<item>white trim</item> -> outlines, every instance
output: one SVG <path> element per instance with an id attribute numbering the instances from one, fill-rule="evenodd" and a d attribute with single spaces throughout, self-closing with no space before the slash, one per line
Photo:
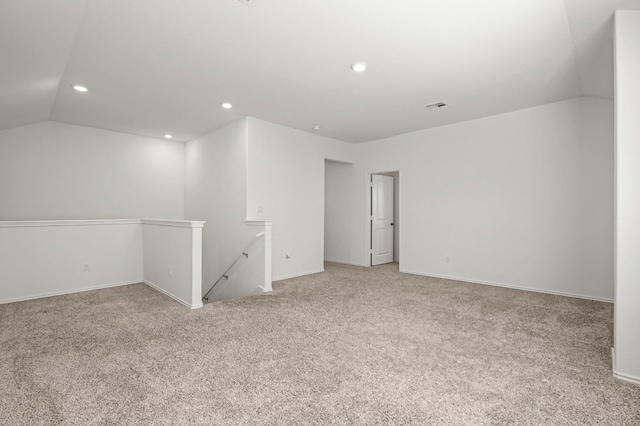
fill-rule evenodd
<path id="1" fill-rule="evenodd" d="M 123 282 L 107 284 L 89 287 L 85 287 L 78 289 L 73 289 L 55 292 L 41 294 L 29 296 L 10 299 L 0 300 L 0 304 L 5 304 L 50 297 L 79 293 L 88 291 L 99 290 L 108 288 L 136 284 L 144 282 L 141 278 L 140 280 L 135 280 Z"/>
<path id="2" fill-rule="evenodd" d="M 464 278 L 426 273 L 406 270 L 400 269 L 398 272 L 422 276 L 446 279 L 484 285 L 488 285 L 493 286 L 534 292 L 555 295 L 576 298 L 596 301 L 609 303 L 613 303 L 612 299 L 589 296 L 543 289 L 511 285 L 487 281 L 475 280 Z"/>
<path id="3" fill-rule="evenodd" d="M 158 219 L 93 219 L 91 220 L 46 220 L 24 221 L 0 221 L 0 228 L 33 227 L 73 226 L 119 225 L 144 224 L 151 225 L 196 228 L 200 228 L 204 227 L 205 221 L 199 221 L 176 220 Z"/>
<path id="4" fill-rule="evenodd" d="M 326 157 L 325 156 L 325 161 L 336 163 L 344 164 L 347 165 L 351 165 L 356 164 L 352 161 L 340 160 L 334 158 Z"/>
<path id="5" fill-rule="evenodd" d="M 168 296 L 178 302 L 192 309 L 196 309 L 204 307 L 201 301 L 199 304 L 192 305 L 189 303 L 183 300 L 163 289 L 158 286 L 147 280 L 144 280 L 143 282 L 154 289 Z"/>
<path id="6" fill-rule="evenodd" d="M 614 370 L 613 373 L 613 377 L 623 381 L 637 385 L 640 385 L 640 378 L 633 376 L 626 375 L 618 372 Z"/>
<path id="7" fill-rule="evenodd" d="M 328 259 L 324 259 L 325 262 L 341 264 L 354 266 L 365 267 L 368 265 L 360 263 L 338 260 Z"/>
<path id="8" fill-rule="evenodd" d="M 175 227 L 196 228 L 203 228 L 206 221 L 196 221 L 178 220 L 156 219 L 141 219 L 141 223 L 144 225 L 167 226 Z"/>
<path id="9" fill-rule="evenodd" d="M 286 276 L 279 277 L 272 280 L 274 282 L 293 278 L 320 273 L 324 272 L 324 267 L 323 269 L 306 272 L 294 274 Z"/>
<path id="10" fill-rule="evenodd" d="M 245 224 L 249 226 L 272 226 L 273 221 L 261 220 L 245 220 Z"/>
<path id="11" fill-rule="evenodd" d="M 65 226 L 79 226 L 102 225 L 121 225 L 138 224 L 143 223 L 141 219 L 103 219 L 98 220 L 50 220 L 28 221 L 0 221 L 0 228 L 31 227 L 42 227 Z"/>
<path id="12" fill-rule="evenodd" d="M 202 297 L 202 242 L 203 228 L 196 228 L 191 230 L 191 298 L 190 296 L 191 303 L 191 307 L 200 305 L 199 308 L 203 306 Z"/>

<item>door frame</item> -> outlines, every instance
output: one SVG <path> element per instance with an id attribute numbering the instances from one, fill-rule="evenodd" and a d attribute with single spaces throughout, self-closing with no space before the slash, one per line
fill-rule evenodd
<path id="1" fill-rule="evenodd" d="M 401 171 L 399 168 L 392 168 L 373 171 L 367 171 L 365 174 L 365 209 L 365 220 L 366 226 L 364 250 L 365 249 L 365 267 L 371 267 L 371 246 L 372 242 L 371 233 L 371 210 L 372 206 L 371 187 L 371 176 L 377 174 L 394 173 L 398 173 L 398 179 L 400 179 Z M 398 186 L 398 216 L 401 216 L 401 205 L 402 197 L 400 184 Z M 402 252 L 403 251 L 399 250 L 398 257 L 398 262 L 400 265 Z M 401 243 L 400 234 L 398 234 L 398 247 Z M 396 227 L 394 227 L 394 234 L 400 230 Z M 398 221 L 400 224 L 399 218 L 394 217 L 394 221 Z"/>

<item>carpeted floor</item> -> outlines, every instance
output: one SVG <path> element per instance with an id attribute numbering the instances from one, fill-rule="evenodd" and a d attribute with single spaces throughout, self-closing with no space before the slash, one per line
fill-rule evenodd
<path id="1" fill-rule="evenodd" d="M 395 264 L 364 268 L 327 264 L 325 273 L 274 283 L 274 293 L 207 305 L 193 312 L 143 284 L 17 303 L 0 306 L 0 425 L 75 424 L 112 424 L 319 425 L 323 424 L 514 425 L 640 425 L 640 388 L 611 377 L 612 304 L 401 274 Z"/>

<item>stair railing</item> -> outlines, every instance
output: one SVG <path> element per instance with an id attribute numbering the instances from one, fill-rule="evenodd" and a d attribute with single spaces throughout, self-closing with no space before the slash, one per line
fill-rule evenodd
<path id="1" fill-rule="evenodd" d="M 257 241 L 261 237 L 265 235 L 265 232 L 259 232 L 251 242 L 234 261 L 225 271 L 215 282 L 202 298 L 203 303 L 208 303 L 208 296 L 224 277 L 227 281 L 229 278 L 229 273 L 236 263 L 244 257 L 248 259 L 249 255 L 249 250 Z"/>

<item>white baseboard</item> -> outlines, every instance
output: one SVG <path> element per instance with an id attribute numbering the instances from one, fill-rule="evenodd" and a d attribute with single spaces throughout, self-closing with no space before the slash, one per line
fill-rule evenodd
<path id="1" fill-rule="evenodd" d="M 590 300 L 602 302 L 613 303 L 612 299 L 589 296 L 582 295 L 535 288 L 525 287 L 492 282 L 469 279 L 465 278 L 418 272 L 400 269 L 399 272 L 404 273 L 423 276 L 446 279 L 457 281 L 467 282 L 477 284 L 508 288 L 527 291 L 542 293 L 568 297 Z"/>
<path id="2" fill-rule="evenodd" d="M 627 382 L 640 386 L 640 378 L 633 376 L 623 374 L 618 372 L 614 370 L 613 372 L 613 376 L 618 379 Z"/>
<path id="3" fill-rule="evenodd" d="M 327 262 L 341 264 L 355 266 L 365 267 L 368 265 L 355 262 L 353 262 L 338 260 L 326 259 L 323 261 Z"/>
<path id="4" fill-rule="evenodd" d="M 274 282 L 283 280 L 288 279 L 295 278 L 303 276 L 315 274 L 324 272 L 324 267 L 323 269 L 301 273 L 285 276 L 274 278 L 271 280 Z"/>
<path id="5" fill-rule="evenodd" d="M 611 348 L 612 352 L 612 360 L 613 374 L 614 378 L 631 383 L 636 385 L 640 385 L 640 378 L 634 376 L 623 374 L 619 372 L 616 370 L 615 353 L 615 348 Z"/>
<path id="6" fill-rule="evenodd" d="M 190 308 L 191 309 L 196 309 L 204 307 L 202 302 L 198 303 L 200 304 L 192 305 L 158 286 L 147 280 L 144 280 L 143 282 L 154 289 L 164 294 L 178 302 Z"/>
<path id="7" fill-rule="evenodd" d="M 104 289 L 108 288 L 141 283 L 144 281 L 141 279 L 139 280 L 135 280 L 123 282 L 106 284 L 102 285 L 67 290 L 55 292 L 45 293 L 34 295 L 22 297 L 0 300 L 0 304 L 14 303 L 17 302 L 37 299 L 58 296 L 63 295 L 83 292 Z"/>

